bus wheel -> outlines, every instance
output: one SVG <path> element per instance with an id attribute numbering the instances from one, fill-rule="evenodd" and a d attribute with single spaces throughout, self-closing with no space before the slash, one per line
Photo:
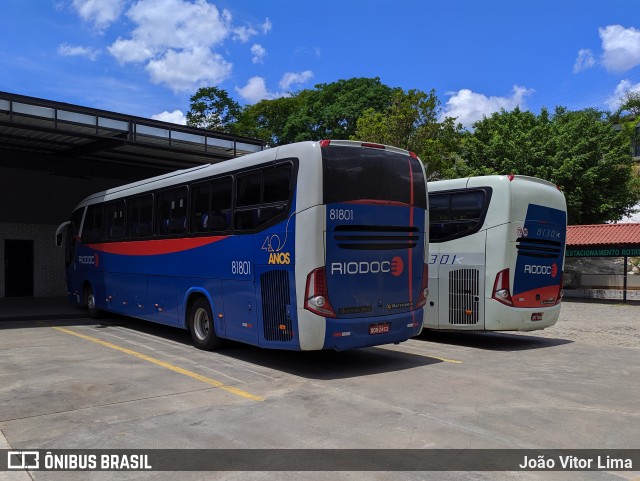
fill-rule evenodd
<path id="1" fill-rule="evenodd" d="M 205 298 L 200 297 L 194 301 L 189 314 L 189 328 L 195 346 L 200 349 L 207 350 L 213 350 L 221 347 L 223 342 L 216 334 L 213 322 L 214 319 L 212 313 L 211 308 L 208 302 Z"/>
<path id="2" fill-rule="evenodd" d="M 95 296 L 93 290 L 91 286 L 86 286 L 84 293 L 84 303 L 88 310 L 89 316 L 94 319 L 98 319 L 101 315 L 100 311 L 96 307 Z"/>

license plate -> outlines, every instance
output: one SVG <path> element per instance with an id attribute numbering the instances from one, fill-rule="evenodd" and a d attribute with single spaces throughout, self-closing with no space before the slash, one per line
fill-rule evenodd
<path id="1" fill-rule="evenodd" d="M 381 323 L 377 324 L 373 324 L 369 325 L 369 333 L 370 335 L 381 334 L 390 332 L 390 323 Z"/>
<path id="2" fill-rule="evenodd" d="M 532 313 L 531 316 L 531 321 L 541 321 L 543 317 L 543 314 L 541 313 Z"/>

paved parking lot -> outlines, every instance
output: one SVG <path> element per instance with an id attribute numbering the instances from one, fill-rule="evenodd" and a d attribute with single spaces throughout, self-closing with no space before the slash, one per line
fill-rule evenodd
<path id="1" fill-rule="evenodd" d="M 344 352 L 294 352 L 263 350 L 235 343 L 215 353 L 193 349 L 187 332 L 126 318 L 5 321 L 0 322 L 0 440 L 12 449 L 237 448 L 602 448 L 640 448 L 640 306 L 566 302 L 558 326 L 536 334 L 476 334 L 428 333 L 402 344 Z M 639 471 L 566 473 L 380 473 L 183 473 L 179 479 L 502 479 L 618 480 L 640 478 Z M 115 479 L 114 473 L 0 473 L 0 479 Z M 176 479 L 176 473 L 117 473 L 117 479 Z M 603 335 L 609 322 L 617 326 L 616 335 Z"/>

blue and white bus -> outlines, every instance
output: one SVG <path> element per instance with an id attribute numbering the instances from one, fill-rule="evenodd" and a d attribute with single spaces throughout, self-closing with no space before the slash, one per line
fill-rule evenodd
<path id="1" fill-rule="evenodd" d="M 567 221 L 565 197 L 555 185 L 541 179 L 517 175 L 494 175 L 429 182 L 430 233 L 429 264 L 429 286 L 430 294 L 424 328 L 442 330 L 532 331 L 550 327 L 556 323 L 560 310 Z"/>
<path id="2" fill-rule="evenodd" d="M 286 145 L 215 164 L 184 170 L 97 193 L 83 200 L 55 235 L 59 246 L 65 236 L 68 293 L 71 303 L 87 306 L 92 315 L 105 311 L 188 329 L 197 348 L 214 349 L 227 339 L 269 348 L 300 350 L 334 349 L 342 350 L 404 341 L 421 332 L 427 293 L 427 197 L 424 167 L 415 154 L 393 147 L 349 141 L 322 141 Z"/>

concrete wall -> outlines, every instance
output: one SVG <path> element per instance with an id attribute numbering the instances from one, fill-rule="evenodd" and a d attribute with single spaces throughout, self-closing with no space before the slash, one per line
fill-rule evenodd
<path id="1" fill-rule="evenodd" d="M 4 263 L 5 255 L 4 248 L 6 239 L 17 240 L 32 240 L 34 244 L 34 297 L 66 296 L 66 286 L 64 260 L 64 249 L 55 246 L 54 237 L 57 226 L 36 224 L 0 223 L 0 297 L 5 297 L 5 267 Z"/>

